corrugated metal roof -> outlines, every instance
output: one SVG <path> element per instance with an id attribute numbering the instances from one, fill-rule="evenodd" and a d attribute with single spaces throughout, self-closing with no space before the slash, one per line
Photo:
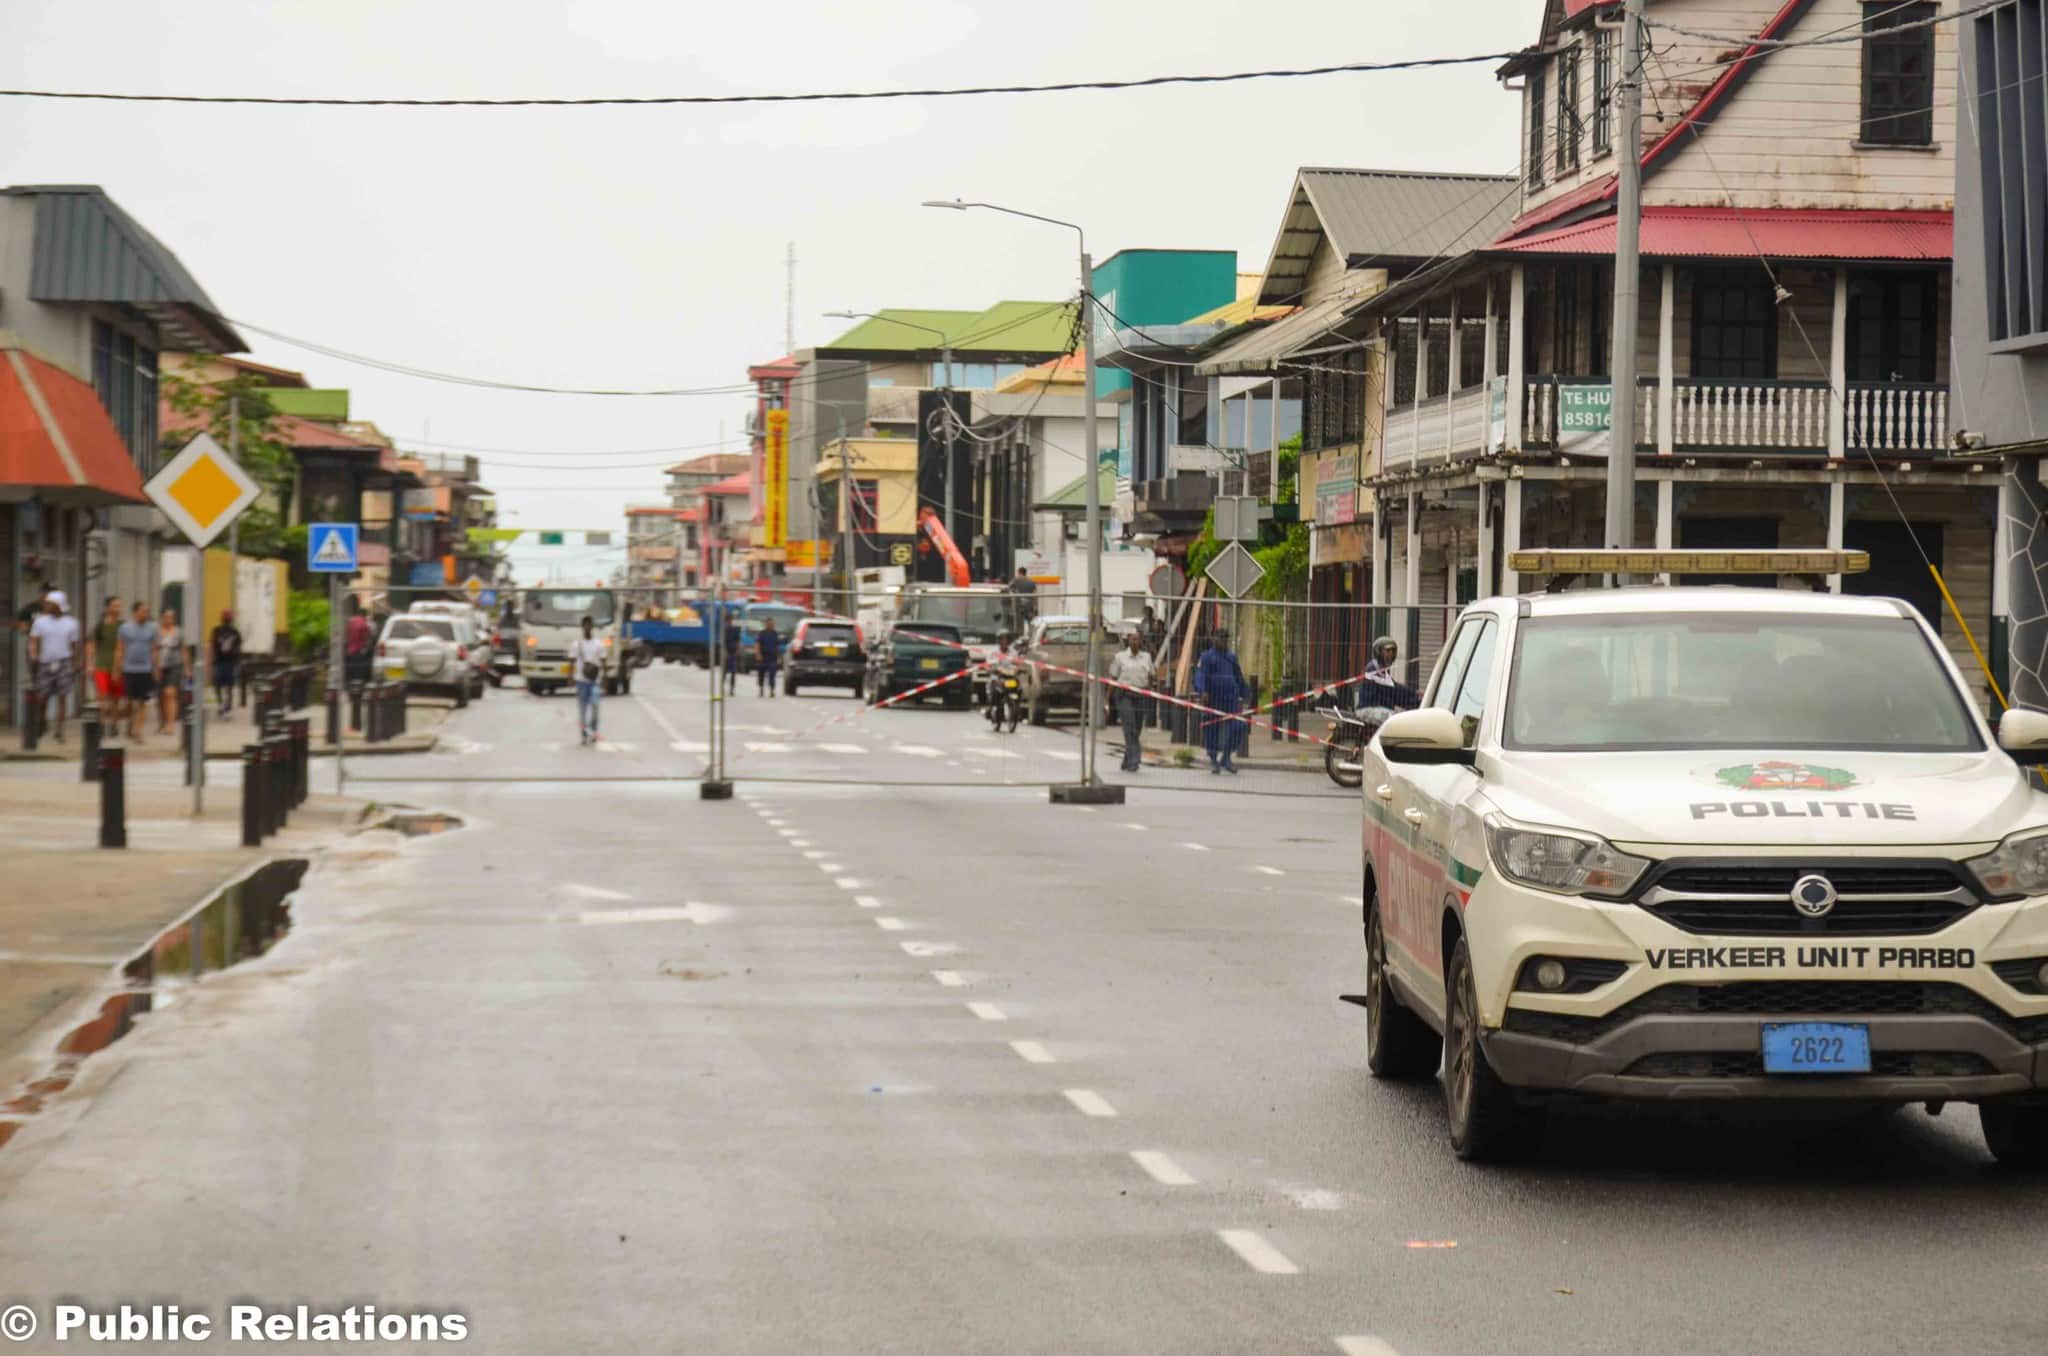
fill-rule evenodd
<path id="1" fill-rule="evenodd" d="M 89 384 L 17 348 L 0 349 L 0 483 L 33 488 L 43 499 L 56 504 L 93 505 L 145 502 L 140 474 L 120 436 Z"/>
<path id="2" fill-rule="evenodd" d="M 949 346 L 958 354 L 1062 354 L 1071 350 L 1075 302 L 1010 300 L 999 302 L 979 312 L 885 308 L 816 352 L 837 355 L 868 353 L 935 354 Z"/>
<path id="3" fill-rule="evenodd" d="M 1375 287 L 1355 289 L 1330 296 L 1277 322 L 1251 329 L 1196 364 L 1198 373 L 1221 375 L 1257 375 L 1277 373 L 1280 361 L 1300 350 L 1319 347 L 1355 310 L 1363 307 L 1383 289 Z"/>
<path id="4" fill-rule="evenodd" d="M 1052 491 L 1032 506 L 1033 511 L 1086 513 L 1085 496 L 1086 492 L 1085 477 L 1077 476 L 1069 482 Z M 1117 491 L 1117 474 L 1114 466 L 1101 466 L 1098 473 L 1098 508 L 1106 511 L 1114 502 Z"/>
<path id="5" fill-rule="evenodd" d="M 35 205 L 29 296 L 39 302 L 95 302 L 133 305 L 151 316 L 177 347 L 216 352 L 246 352 L 247 346 L 175 255 L 95 185 L 49 185 L 0 188 L 5 195 L 33 197 Z"/>
<path id="6" fill-rule="evenodd" d="M 1325 238 L 1348 268 L 1428 259 L 1481 245 L 1494 238 L 1513 217 L 1520 197 L 1517 176 L 1310 167 L 1299 170 L 1282 226 L 1269 259 L 1258 300 L 1270 306 L 1298 302 L 1315 249 Z"/>
<path id="7" fill-rule="evenodd" d="M 1714 257 L 1792 259 L 1907 260 L 1947 261 L 1953 256 L 1953 218 L 1950 212 L 1650 207 L 1644 210 L 1640 246 L 1643 257 L 1688 258 Z M 1616 219 L 1610 215 L 1496 245 L 1490 252 L 1563 255 L 1613 255 L 1616 245 Z"/>
<path id="8" fill-rule="evenodd" d="M 900 308 L 884 308 L 828 344 L 821 346 L 821 350 L 849 350 L 914 353 L 928 349 L 935 351 L 942 346 L 942 338 L 980 315 L 977 311 Z"/>

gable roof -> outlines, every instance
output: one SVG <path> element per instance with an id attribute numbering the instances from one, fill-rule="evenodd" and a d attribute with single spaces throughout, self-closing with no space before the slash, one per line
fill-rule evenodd
<path id="1" fill-rule="evenodd" d="M 1300 169 L 1257 296 L 1262 305 L 1290 305 L 1299 301 L 1316 247 L 1325 240 L 1350 269 L 1372 262 L 1415 262 L 1476 247 L 1492 240 L 1511 219 L 1518 204 L 1518 176 L 1312 167 Z"/>
<path id="2" fill-rule="evenodd" d="M 746 453 L 712 453 L 685 460 L 664 468 L 663 475 L 704 475 L 723 477 L 751 468 L 751 455 Z"/>
<path id="3" fill-rule="evenodd" d="M 885 308 L 816 351 L 821 355 L 856 356 L 863 354 L 936 354 L 949 346 L 958 354 L 1063 354 L 1070 351 L 1076 303 L 1068 302 L 1011 300 L 999 302 L 981 311 L 924 310 L 905 308 Z"/>
<path id="4" fill-rule="evenodd" d="M 28 295 L 33 301 L 126 304 L 141 310 L 161 329 L 167 347 L 222 353 L 246 351 L 248 346 L 174 254 L 95 185 L 37 185 L 0 188 L 0 195 L 34 199 L 34 223 Z"/>

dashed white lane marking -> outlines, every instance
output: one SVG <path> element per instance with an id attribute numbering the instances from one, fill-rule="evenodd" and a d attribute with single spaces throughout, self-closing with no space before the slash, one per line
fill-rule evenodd
<path id="1" fill-rule="evenodd" d="M 971 1013 L 981 1020 L 988 1021 L 1002 1021 L 1007 1020 L 1007 1016 L 999 1006 L 988 1002 L 971 1002 L 966 1005 Z"/>
<path id="2" fill-rule="evenodd" d="M 675 739 L 670 742 L 670 748 L 674 751 L 682 753 L 708 753 L 710 746 L 707 742 L 682 739 Z"/>
<path id="3" fill-rule="evenodd" d="M 808 859 L 822 859 L 828 855 L 825 850 L 815 849 L 807 849 L 802 854 Z"/>
<path id="4" fill-rule="evenodd" d="M 1254 864 L 1249 869 L 1264 874 L 1274 876 L 1282 876 L 1287 873 L 1282 869 L 1262 864 Z"/>
<path id="5" fill-rule="evenodd" d="M 1398 1356 L 1396 1349 L 1390 1344 L 1381 1339 L 1371 1336 L 1360 1335 L 1356 1336 L 1340 1336 L 1335 1339 L 1336 1346 L 1343 1356 Z"/>
<path id="6" fill-rule="evenodd" d="M 763 810 L 764 820 L 769 826 L 778 828 L 787 826 L 787 820 L 777 816 L 771 811 Z"/>
<path id="7" fill-rule="evenodd" d="M 595 746 L 598 752 L 608 754 L 628 754 L 636 752 L 639 747 L 637 743 L 628 741 L 614 741 L 607 738 L 600 737 Z"/>
<path id="8" fill-rule="evenodd" d="M 905 953 L 913 957 L 931 958 L 958 954 L 962 948 L 957 944 L 946 942 L 918 941 L 906 941 L 899 944 Z"/>
<path id="9" fill-rule="evenodd" d="M 841 876 L 834 881 L 835 885 L 844 890 L 857 890 L 862 888 L 862 882 L 854 878 Z"/>
<path id="10" fill-rule="evenodd" d="M 672 741 L 672 747 L 686 742 L 675 728 L 652 702 L 642 697 L 635 697 L 635 701 L 648 716 L 653 723 Z M 677 751 L 704 751 L 701 745 L 698 749 Z"/>
<path id="11" fill-rule="evenodd" d="M 730 915 L 732 910 L 727 906 L 691 902 L 681 907 L 652 907 L 581 912 L 578 916 L 578 922 L 588 925 L 603 925 L 681 921 L 697 924 L 716 922 Z"/>
<path id="12" fill-rule="evenodd" d="M 1244 1229 L 1217 1230 L 1218 1237 L 1254 1270 L 1265 1274 L 1286 1275 L 1298 1274 L 1299 1268 L 1256 1231 Z"/>
<path id="13" fill-rule="evenodd" d="M 964 987 L 967 981 L 959 972 L 948 970 L 934 970 L 930 972 L 935 980 L 942 986 L 949 987 Z"/>
<path id="14" fill-rule="evenodd" d="M 1078 751 L 1063 749 L 1041 749 L 1037 751 L 1045 756 L 1066 761 L 1072 761 L 1077 762 L 1081 760 L 1081 755 Z"/>
<path id="15" fill-rule="evenodd" d="M 892 746 L 894 752 L 904 755 L 927 758 L 938 758 L 943 757 L 943 751 L 935 747 L 923 745 L 897 744 Z"/>
<path id="16" fill-rule="evenodd" d="M 898 931 L 906 929 L 908 925 L 903 919 L 889 916 L 881 916 L 874 920 L 877 926 L 883 930 Z"/>
<path id="17" fill-rule="evenodd" d="M 1211 850 L 1207 846 L 1197 842 L 1189 841 L 1184 841 L 1178 845 L 1185 849 L 1198 852 L 1207 852 Z"/>
<path id="18" fill-rule="evenodd" d="M 561 893 L 585 900 L 606 901 L 621 901 L 633 898 L 629 894 L 606 888 L 574 882 L 567 882 L 558 887 Z"/>
<path id="19" fill-rule="evenodd" d="M 1049 1051 L 1039 1042 L 1026 1040 L 1010 1041 L 1011 1048 L 1027 1062 L 1039 1064 L 1050 1064 L 1056 1061 Z"/>
<path id="20" fill-rule="evenodd" d="M 1362 907 L 1364 904 L 1364 900 L 1362 896 L 1342 896 L 1342 902 L 1354 906 Z M 1376 1339 L 1363 1339 L 1366 1340 L 1378 1340 Z"/>
<path id="21" fill-rule="evenodd" d="M 744 745 L 746 751 L 756 753 L 786 753 L 792 751 L 792 747 L 789 743 L 770 741 L 746 741 Z"/>
<path id="22" fill-rule="evenodd" d="M 835 862 L 820 862 L 818 864 L 820 869 L 827 874 L 835 874 L 845 869 L 843 864 Z"/>
<path id="23" fill-rule="evenodd" d="M 1172 1186 L 1195 1185 L 1195 1179 L 1187 1173 L 1164 1152 L 1152 1150 L 1133 1150 L 1129 1155 L 1148 1175 L 1161 1184 Z"/>
<path id="24" fill-rule="evenodd" d="M 1144 823 L 1133 821 L 1125 821 L 1121 826 L 1127 829 L 1138 831 L 1147 831 L 1150 827 Z"/>
<path id="25" fill-rule="evenodd" d="M 996 748 L 970 747 L 965 752 L 970 756 L 994 759 L 1018 759 L 1023 756 L 1008 749 Z"/>
<path id="26" fill-rule="evenodd" d="M 796 848 L 808 848 L 812 846 L 812 841 L 801 837 L 794 836 L 790 838 L 789 845 Z M 799 831 L 792 831 L 793 834 Z"/>
<path id="27" fill-rule="evenodd" d="M 860 908 L 872 909 L 880 907 L 880 901 L 877 897 L 870 895 L 860 895 L 855 898 L 855 904 Z"/>
<path id="28" fill-rule="evenodd" d="M 865 747 L 861 745 L 848 743 L 820 743 L 816 747 L 825 752 L 846 755 L 861 755 L 866 753 Z"/>
<path id="29" fill-rule="evenodd" d="M 1090 1090 L 1082 1089 L 1069 1089 L 1063 1091 L 1063 1095 L 1079 1110 L 1084 1114 L 1093 1117 L 1114 1117 L 1118 1115 L 1114 1107 L 1098 1094 Z"/>

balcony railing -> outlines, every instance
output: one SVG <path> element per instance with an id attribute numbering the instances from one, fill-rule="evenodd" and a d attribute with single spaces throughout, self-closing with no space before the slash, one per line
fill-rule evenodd
<path id="1" fill-rule="evenodd" d="M 1671 447 L 1674 452 L 1714 454 L 1826 454 L 1829 450 L 1830 392 L 1825 381 L 1727 380 L 1680 378 L 1671 387 Z M 1946 445 L 1948 387 L 1931 383 L 1851 383 L 1847 387 L 1843 445 L 1845 452 L 1917 456 L 1939 453 Z M 1525 388 L 1523 446 L 1531 451 L 1606 451 L 1610 435 L 1559 429 L 1558 386 L 1581 383 L 1544 376 L 1530 379 Z M 1652 376 L 1640 381 L 1634 446 L 1644 453 L 1658 450 L 1659 382 Z"/>

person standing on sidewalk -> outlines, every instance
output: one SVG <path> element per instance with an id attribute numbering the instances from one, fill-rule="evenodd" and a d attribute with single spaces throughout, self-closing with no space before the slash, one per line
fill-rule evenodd
<path id="1" fill-rule="evenodd" d="M 1209 645 L 1199 657 L 1194 676 L 1194 687 L 1198 701 L 1212 709 L 1205 715 L 1204 744 L 1213 775 L 1223 772 L 1238 773 L 1233 761 L 1240 725 L 1236 717 L 1242 706 L 1247 685 L 1237 658 L 1230 652 L 1228 631 L 1219 629 L 1211 635 Z"/>
<path id="2" fill-rule="evenodd" d="M 166 735 L 179 717 L 179 696 L 183 687 L 185 643 L 175 610 L 167 608 L 160 615 L 160 623 L 156 638 L 154 685 L 157 694 L 159 717 L 157 733 Z"/>
<path id="3" fill-rule="evenodd" d="M 737 608 L 727 611 L 723 632 L 725 693 L 729 696 L 735 693 L 744 639 Z"/>
<path id="4" fill-rule="evenodd" d="M 349 613 L 344 630 L 344 679 L 347 684 L 367 686 L 370 682 L 372 654 L 375 630 L 360 600 L 351 597 L 348 604 Z"/>
<path id="5" fill-rule="evenodd" d="M 157 630 L 150 620 L 150 608 L 146 602 L 138 601 L 133 605 L 131 620 L 119 627 L 118 640 L 122 674 L 121 678 L 129 724 L 129 740 L 139 746 L 143 743 L 143 728 L 153 692 Z"/>
<path id="6" fill-rule="evenodd" d="M 782 641 L 779 633 L 771 623 L 763 626 L 756 639 L 757 685 L 757 695 L 765 695 L 772 698 L 776 695 L 777 679 L 781 663 Z"/>
<path id="7" fill-rule="evenodd" d="M 1145 706 L 1154 675 L 1154 658 L 1144 649 L 1140 634 L 1135 630 L 1125 635 L 1125 647 L 1111 658 L 1107 676 L 1114 682 L 1126 685 L 1115 690 L 1115 705 L 1125 741 L 1122 770 L 1128 772 L 1141 770 L 1141 739 Z"/>
<path id="8" fill-rule="evenodd" d="M 239 629 L 234 625 L 232 609 L 223 609 L 220 621 L 213 630 L 209 643 L 211 678 L 221 716 L 224 720 L 230 712 L 241 655 L 243 639 Z"/>
<path id="9" fill-rule="evenodd" d="M 123 623 L 119 598 L 109 597 L 106 601 L 103 615 L 92 631 L 92 679 L 95 691 L 102 705 L 102 719 L 111 728 L 118 728 L 123 716 L 124 689 L 122 685 L 119 634 Z"/>
<path id="10" fill-rule="evenodd" d="M 75 683 L 77 654 L 81 639 L 77 620 L 63 611 L 63 594 L 54 590 L 43 597 L 44 612 L 29 628 L 28 655 L 33 675 L 33 698 L 40 708 L 37 718 L 48 724 L 48 704 L 54 701 L 56 708 L 54 735 L 57 742 L 63 742 L 69 695 Z"/>
<path id="11" fill-rule="evenodd" d="M 571 643 L 569 659 L 575 678 L 580 742 L 584 745 L 594 744 L 598 737 L 600 691 L 605 660 L 605 643 L 594 635 L 594 619 L 586 615 L 581 619 L 582 635 Z"/>

